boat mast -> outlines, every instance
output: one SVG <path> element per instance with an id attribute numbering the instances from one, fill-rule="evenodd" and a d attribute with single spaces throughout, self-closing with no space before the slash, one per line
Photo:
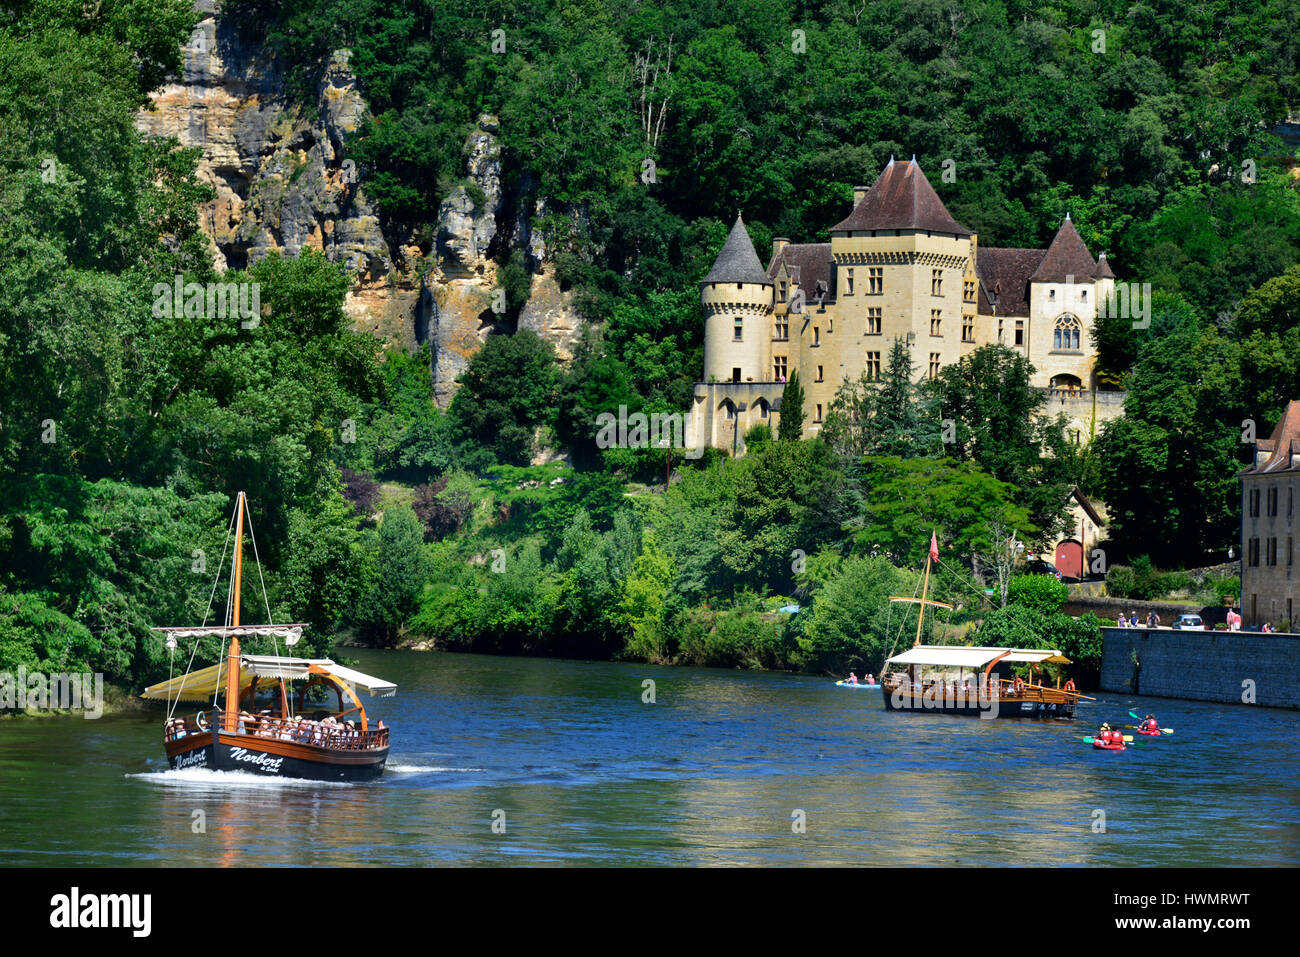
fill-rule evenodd
<path id="1" fill-rule="evenodd" d="M 924 609 L 926 605 L 926 598 L 932 560 L 932 554 L 928 553 L 923 587 L 919 606 L 918 623 L 914 647 L 920 644 L 924 614 Z"/>
<path id="2" fill-rule="evenodd" d="M 231 641 L 227 663 L 227 680 L 224 725 L 223 730 L 230 733 L 236 733 L 239 711 L 240 646 L 237 635 L 231 635 Z M 245 495 L 241 490 L 237 497 L 237 509 L 235 546 L 233 564 L 233 601 L 231 613 L 232 626 L 238 628 L 240 624 L 240 599 L 242 580 L 242 531 L 245 502 Z"/>

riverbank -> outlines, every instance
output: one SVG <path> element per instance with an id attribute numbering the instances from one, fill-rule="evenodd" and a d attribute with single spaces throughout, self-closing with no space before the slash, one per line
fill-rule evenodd
<path id="1" fill-rule="evenodd" d="M 0 721 L 26 719 L 73 717 L 94 720 L 104 716 L 147 712 L 155 708 L 155 704 L 143 700 L 129 689 L 106 684 L 103 689 L 103 700 L 100 706 L 92 709 L 82 708 L 0 708 Z M 99 713 L 90 716 L 92 710 Z"/>

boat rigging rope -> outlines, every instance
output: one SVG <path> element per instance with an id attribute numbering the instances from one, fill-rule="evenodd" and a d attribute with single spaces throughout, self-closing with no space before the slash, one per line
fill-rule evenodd
<path id="1" fill-rule="evenodd" d="M 223 566 L 225 557 L 233 532 L 236 516 L 233 511 L 223 547 L 222 555 L 210 594 L 209 601 L 203 617 L 202 626 L 205 627 L 211 611 L 216 589 L 220 576 L 220 570 Z M 195 638 L 186 670 L 180 686 L 177 690 L 175 701 L 169 701 L 168 718 L 173 717 L 175 709 L 178 704 L 185 685 L 185 681 L 190 674 L 198 646 L 199 638 Z"/>
<path id="2" fill-rule="evenodd" d="M 981 601 L 988 602 L 991 610 L 997 610 L 987 596 L 965 579 L 961 573 L 953 569 L 941 560 L 936 559 L 936 562 L 979 596 Z M 1002 610 L 1007 612 L 1012 619 L 1023 626 L 1032 630 L 1034 626 L 1031 622 L 1022 617 L 1021 612 L 1012 605 L 1007 605 Z"/>
<path id="3" fill-rule="evenodd" d="M 269 605 L 269 600 L 263 577 L 262 568 L 258 554 L 251 516 L 248 521 L 248 528 L 256 565 L 259 573 L 259 580 L 263 592 L 264 604 L 266 609 L 267 623 L 272 625 L 273 621 Z M 273 648 L 276 658 L 280 657 L 278 645 L 278 640 L 272 631 Z M 286 700 L 289 704 L 287 717 L 292 718 L 292 696 L 286 696 Z"/>

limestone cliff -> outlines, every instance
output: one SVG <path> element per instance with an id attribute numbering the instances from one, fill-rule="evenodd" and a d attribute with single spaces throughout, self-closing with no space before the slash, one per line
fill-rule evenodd
<path id="1" fill-rule="evenodd" d="M 515 248 L 525 251 L 534 291 L 518 322 L 552 341 L 562 359 L 568 359 L 581 326 L 569 294 L 559 290 L 544 244 L 529 224 L 545 205 L 525 190 L 507 200 L 503 195 L 498 120 L 485 114 L 465 142 L 465 181 L 444 199 L 433 216 L 433 248 L 422 250 L 410 235 L 386 235 L 378 214 L 366 196 L 364 174 L 347 155 L 347 143 L 366 117 L 367 105 L 349 66 L 349 52 L 337 50 L 323 72 L 312 111 L 305 109 L 286 94 L 282 64 L 223 20 L 217 0 L 199 0 L 195 7 L 203 14 L 185 49 L 183 73 L 153 94 L 151 108 L 141 113 L 136 124 L 148 134 L 170 137 L 203 151 L 198 174 L 217 194 L 202 211 L 202 226 L 211 239 L 217 268 L 243 268 L 276 249 L 293 256 L 305 247 L 321 250 L 333 261 L 344 263 L 354 280 L 345 305 L 357 328 L 411 348 L 429 343 L 435 396 L 445 406 L 455 390 L 454 380 L 489 334 L 512 331 L 500 310 L 496 262 Z"/>

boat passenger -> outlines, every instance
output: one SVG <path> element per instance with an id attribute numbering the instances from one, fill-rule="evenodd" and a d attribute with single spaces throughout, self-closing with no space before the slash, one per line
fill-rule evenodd
<path id="1" fill-rule="evenodd" d="M 1148 733 L 1152 733 L 1159 730 L 1159 725 L 1153 714 L 1147 714 L 1139 729 Z"/>
<path id="2" fill-rule="evenodd" d="M 853 685 L 858 685 L 858 680 L 855 673 L 851 671 L 849 676 L 846 680 L 846 684 Z"/>
<path id="3" fill-rule="evenodd" d="M 868 673 L 865 678 L 865 683 L 868 685 L 872 685 L 877 684 L 872 674 Z"/>

